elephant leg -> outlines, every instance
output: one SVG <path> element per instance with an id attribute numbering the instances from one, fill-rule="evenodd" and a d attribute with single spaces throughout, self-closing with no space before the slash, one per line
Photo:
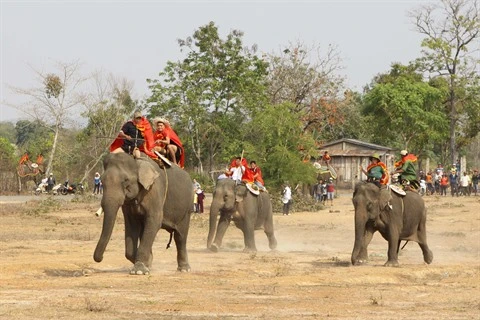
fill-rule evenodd
<path id="1" fill-rule="evenodd" d="M 265 223 L 264 224 L 264 231 L 268 239 L 269 243 L 269 247 L 271 250 L 275 250 L 277 246 L 277 241 L 274 234 L 273 217 L 271 213 L 267 216 Z"/>
<path id="2" fill-rule="evenodd" d="M 142 228 L 141 223 L 136 216 L 132 215 L 129 210 L 123 209 L 123 212 L 125 224 L 125 257 L 134 264 L 135 262 L 139 240 L 141 236 L 141 232 Z"/>
<path id="3" fill-rule="evenodd" d="M 217 229 L 214 240 L 210 248 L 210 250 L 214 251 L 215 253 L 220 248 L 222 244 L 223 238 L 230 223 L 232 218 L 230 214 L 221 214 L 218 223 Z"/>
<path id="4" fill-rule="evenodd" d="M 374 231 L 372 228 L 366 227 L 362 245 L 361 246 L 358 256 L 357 260 L 359 264 L 366 262 L 368 259 L 368 246 L 371 241 L 373 237 Z"/>
<path id="5" fill-rule="evenodd" d="M 188 261 L 188 257 L 186 245 L 188 232 L 188 227 L 186 227 L 184 232 L 180 232 L 176 231 L 174 233 L 174 240 L 176 245 L 177 251 L 177 265 L 178 263 L 177 271 L 184 272 L 189 272 L 191 269 Z"/>
<path id="6" fill-rule="evenodd" d="M 251 223 L 244 223 L 244 225 L 242 229 L 244 237 L 244 243 L 245 247 L 243 251 L 246 252 L 255 252 L 257 251 L 255 243 L 254 226 L 253 222 Z"/>
<path id="7" fill-rule="evenodd" d="M 157 233 L 160 227 L 156 221 L 158 216 L 163 216 L 163 214 L 156 213 L 152 213 L 145 217 L 143 231 L 141 234 L 140 243 L 138 247 L 134 266 L 130 273 L 140 275 L 149 274 L 151 265 L 153 259 L 152 250 L 153 244 Z"/>
<path id="8" fill-rule="evenodd" d="M 431 250 L 429 248 L 427 242 L 427 240 L 425 222 L 423 221 L 419 226 L 417 234 L 418 239 L 418 243 L 422 251 L 424 258 L 425 263 L 430 264 L 433 260 L 433 254 Z"/>
<path id="9" fill-rule="evenodd" d="M 393 228 L 392 228 L 389 233 L 388 246 L 388 259 L 386 263 L 385 262 L 385 266 L 391 266 L 395 267 L 399 266 L 398 259 L 398 254 L 400 242 L 399 236 L 399 232 L 397 230 L 393 230 Z"/>

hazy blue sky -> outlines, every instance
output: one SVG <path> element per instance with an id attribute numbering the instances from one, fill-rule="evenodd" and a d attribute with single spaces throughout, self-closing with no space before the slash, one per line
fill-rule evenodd
<path id="1" fill-rule="evenodd" d="M 214 20 L 222 36 L 235 28 L 245 32 L 244 44 L 250 46 L 256 43 L 260 52 L 278 52 L 290 42 L 301 41 L 307 45 L 318 44 L 325 47 L 332 43 L 337 46 L 343 58 L 344 73 L 351 88 L 359 90 L 377 74 L 388 70 L 392 62 L 406 63 L 419 56 L 421 35 L 414 31 L 406 12 L 430 1 L 273 1 L 40 1 L 12 1 L 0 0 L 0 60 L 1 76 L 0 99 L 1 103 L 0 120 L 14 120 L 25 116 L 18 111 L 5 106 L 5 102 L 14 102 L 18 100 L 7 85 L 27 88 L 36 85 L 30 65 L 39 70 L 49 70 L 55 61 L 70 62 L 78 59 L 83 63 L 82 72 L 86 74 L 98 68 L 133 81 L 135 98 L 141 98 L 149 93 L 145 78 L 156 78 L 168 60 L 177 61 L 181 56 L 176 39 L 190 37 L 198 27 Z"/>

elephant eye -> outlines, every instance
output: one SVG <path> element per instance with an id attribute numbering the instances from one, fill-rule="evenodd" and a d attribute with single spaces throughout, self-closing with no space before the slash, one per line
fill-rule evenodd
<path id="1" fill-rule="evenodd" d="M 370 202 L 368 202 L 367 205 L 367 210 L 370 211 L 372 210 L 373 206 L 374 205 Z"/>

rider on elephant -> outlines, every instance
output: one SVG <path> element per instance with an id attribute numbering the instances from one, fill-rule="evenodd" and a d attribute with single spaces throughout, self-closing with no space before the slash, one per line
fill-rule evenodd
<path id="1" fill-rule="evenodd" d="M 184 167 L 185 155 L 183 145 L 180 139 L 176 133 L 172 128 L 168 120 L 161 118 L 155 118 L 153 122 L 156 128 L 154 135 L 155 146 L 154 150 L 163 154 L 166 154 L 170 160 L 177 164 L 182 168 Z"/>
<path id="2" fill-rule="evenodd" d="M 253 176 L 252 175 L 253 181 L 253 183 L 262 191 L 267 191 L 264 185 L 261 169 L 258 165 L 257 167 L 256 161 L 252 161 L 254 160 L 250 161 L 250 167 L 246 169 L 249 170 L 252 172 Z"/>
<path id="3" fill-rule="evenodd" d="M 132 154 L 136 158 L 140 158 L 140 151 L 155 159 L 157 156 L 151 151 L 154 146 L 153 132 L 149 121 L 138 111 L 134 113 L 132 120 L 126 122 L 122 127 L 117 137 L 110 147 L 110 153 L 119 153 L 124 152 L 128 154 Z"/>
<path id="4" fill-rule="evenodd" d="M 385 164 L 381 161 L 378 153 L 374 153 L 370 158 L 371 162 L 365 171 L 361 165 L 360 167 L 361 171 L 368 177 L 366 182 L 371 182 L 375 184 L 379 187 L 386 186 L 389 180 L 388 170 Z"/>
<path id="5" fill-rule="evenodd" d="M 225 171 L 225 175 L 230 178 L 234 180 L 238 184 L 240 184 L 243 179 L 244 173 L 246 172 L 247 164 L 247 160 L 244 158 L 240 157 L 236 157 L 231 163 L 229 169 Z"/>
<path id="6" fill-rule="evenodd" d="M 409 185 L 411 189 L 417 190 L 419 187 L 419 183 L 417 179 L 417 175 L 416 170 L 414 164 L 417 160 L 417 158 L 415 155 L 411 154 L 406 150 L 402 150 L 400 153 L 402 157 L 400 161 L 395 164 L 396 169 L 395 172 L 400 174 L 399 179 L 400 183 L 404 185 Z"/>

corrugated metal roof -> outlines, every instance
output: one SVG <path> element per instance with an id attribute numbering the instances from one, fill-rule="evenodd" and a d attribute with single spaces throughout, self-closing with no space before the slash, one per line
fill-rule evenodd
<path id="1" fill-rule="evenodd" d="M 388 147 L 370 143 L 354 139 L 343 138 L 343 139 L 338 140 L 327 143 L 319 147 L 319 149 L 324 150 L 328 149 L 330 146 L 346 142 L 352 144 L 380 151 L 381 150 L 387 151 L 394 150 L 393 148 Z M 329 149 L 329 153 L 330 155 L 330 151 Z"/>
<path id="2" fill-rule="evenodd" d="M 340 156 L 349 157 L 353 157 L 357 156 L 364 157 L 368 157 L 372 155 L 374 153 L 378 153 L 381 157 L 385 154 L 390 154 L 389 150 L 369 150 L 355 149 L 353 150 L 331 150 L 327 153 L 331 156 L 336 157 Z"/>

